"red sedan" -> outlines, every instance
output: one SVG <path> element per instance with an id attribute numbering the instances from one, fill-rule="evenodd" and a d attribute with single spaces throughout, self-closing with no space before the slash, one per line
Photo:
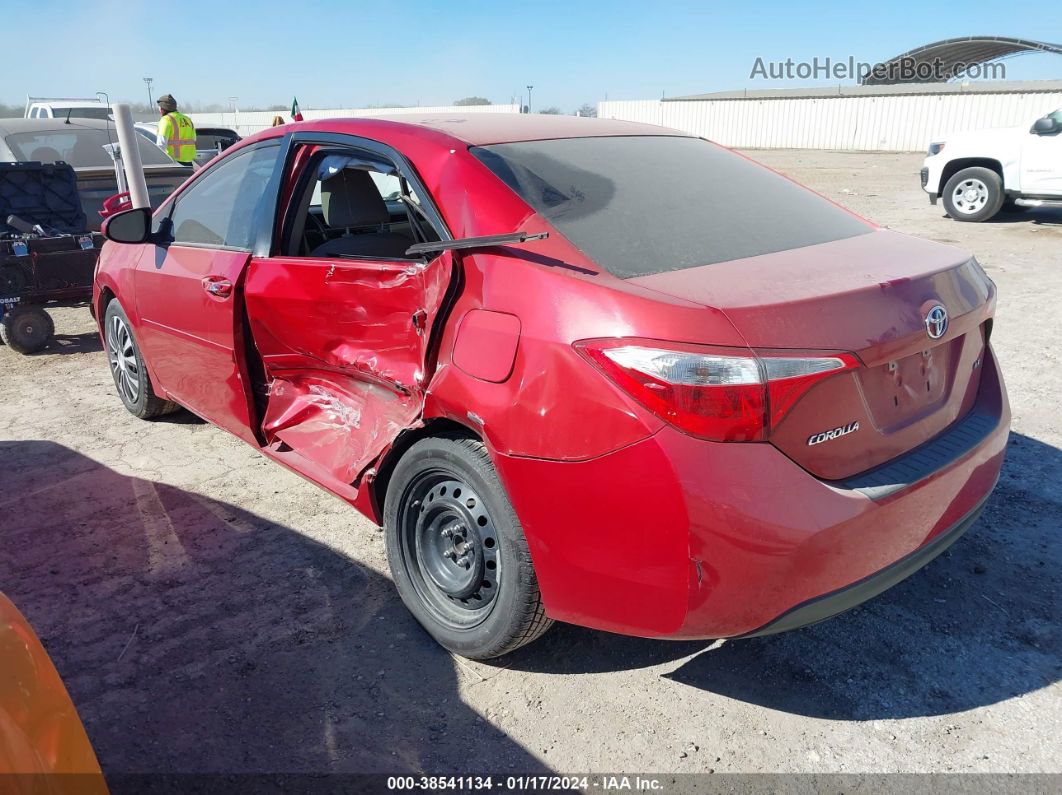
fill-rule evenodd
<path id="1" fill-rule="evenodd" d="M 990 340 L 996 289 L 974 258 L 959 250 L 881 229 L 738 154 L 701 139 L 651 126 L 574 117 L 482 115 L 316 121 L 272 129 L 238 143 L 183 185 L 156 213 L 137 209 L 110 218 L 95 284 L 94 307 L 119 395 L 129 411 L 146 420 L 183 405 L 350 503 L 385 529 L 390 566 L 401 597 L 422 625 L 446 648 L 475 659 L 498 656 L 539 637 L 554 619 L 643 637 L 712 638 L 770 634 L 822 620 L 873 597 L 937 556 L 975 521 L 1001 470 L 1010 412 Z"/>

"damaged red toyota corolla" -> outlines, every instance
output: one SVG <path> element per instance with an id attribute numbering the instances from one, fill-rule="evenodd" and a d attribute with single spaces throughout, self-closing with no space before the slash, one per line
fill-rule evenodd
<path id="1" fill-rule="evenodd" d="M 779 632 L 824 619 L 870 598 L 928 563 L 974 522 L 1000 471 L 1009 421 L 1007 398 L 989 342 L 996 290 L 976 261 L 962 251 L 880 229 L 743 157 L 703 140 L 656 127 L 600 120 L 485 114 L 320 121 L 280 127 L 242 141 L 197 174 L 153 215 L 136 210 L 111 218 L 96 280 L 95 308 L 119 394 L 130 412 L 147 419 L 183 405 L 349 502 L 384 528 L 392 574 L 405 604 L 440 644 L 470 658 L 498 656 L 538 637 L 554 619 L 632 635 L 678 638 L 735 637 Z"/>

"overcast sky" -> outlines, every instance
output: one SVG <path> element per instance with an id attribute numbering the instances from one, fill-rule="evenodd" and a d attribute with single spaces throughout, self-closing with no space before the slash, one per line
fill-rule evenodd
<path id="1" fill-rule="evenodd" d="M 103 0 L 39 1 L 5 5 L 0 101 L 22 104 L 26 95 L 87 96 L 106 90 L 113 101 L 148 99 L 143 77 L 154 77 L 154 94 L 171 93 L 180 101 L 222 102 L 235 95 L 241 108 L 289 103 L 296 95 L 302 107 L 347 107 L 386 103 L 436 105 L 474 94 L 505 103 L 534 85 L 533 108 L 555 105 L 566 111 L 604 99 L 642 99 L 742 88 L 834 84 L 838 81 L 800 80 L 780 83 L 749 78 L 756 61 L 810 61 L 814 57 L 876 62 L 931 41 L 965 35 L 1007 35 L 1047 41 L 1062 39 L 1062 2 L 939 2 L 906 0 L 878 3 L 602 1 L 512 3 L 411 0 L 365 3 L 354 0 L 218 0 L 194 3 Z M 1006 62 L 1008 79 L 1062 79 L 1062 55 L 1022 55 Z"/>

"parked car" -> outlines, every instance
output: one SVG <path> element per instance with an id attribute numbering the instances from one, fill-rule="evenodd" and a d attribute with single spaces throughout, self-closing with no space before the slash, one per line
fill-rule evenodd
<path id="1" fill-rule="evenodd" d="M 195 162 L 199 165 L 204 165 L 220 153 L 239 141 L 241 137 L 234 131 L 228 128 L 208 127 L 196 128 L 197 138 L 196 142 L 197 152 Z M 138 134 L 155 144 L 157 139 L 157 122 L 138 122 L 134 126 Z"/>
<path id="2" fill-rule="evenodd" d="M 28 119 L 78 119 L 113 120 L 113 115 L 109 106 L 97 98 L 63 98 L 27 97 L 24 117 Z"/>
<path id="3" fill-rule="evenodd" d="M 96 757 L 77 712 L 45 649 L 25 618 L 8 598 L 0 593 L 0 778 L 5 782 L 4 791 L 15 793 L 48 793 L 52 795 L 106 795 L 108 790 Z"/>
<path id="4" fill-rule="evenodd" d="M 108 122 L 86 119 L 71 121 L 64 119 L 0 119 L 0 161 L 38 161 L 44 163 L 67 162 L 77 173 L 78 189 L 90 232 L 99 230 L 101 223 L 100 211 L 105 200 L 119 192 L 113 161 L 104 146 L 118 142 L 114 125 Z M 190 168 L 176 164 L 156 146 L 143 141 L 139 148 L 152 205 L 157 206 L 193 172 Z"/>
<path id="5" fill-rule="evenodd" d="M 642 637 L 713 638 L 770 634 L 818 621 L 865 601 L 925 565 L 973 524 L 999 476 L 1009 425 L 1008 401 L 990 343 L 996 287 L 970 254 L 875 226 L 746 158 L 702 139 L 648 125 L 573 117 L 481 115 L 314 121 L 267 130 L 239 142 L 155 212 L 131 211 L 109 218 L 94 291 L 95 309 L 117 390 L 128 411 L 148 419 L 184 406 L 352 504 L 383 527 L 393 580 L 413 616 L 445 647 L 473 659 L 498 656 L 540 636 L 554 619 Z"/>
<path id="6" fill-rule="evenodd" d="M 931 143 L 920 174 L 921 184 L 933 205 L 940 197 L 949 216 L 958 221 L 981 222 L 994 217 L 1008 200 L 1021 207 L 1062 207 L 1062 108 L 1033 121 L 1032 126 L 950 133 Z"/>

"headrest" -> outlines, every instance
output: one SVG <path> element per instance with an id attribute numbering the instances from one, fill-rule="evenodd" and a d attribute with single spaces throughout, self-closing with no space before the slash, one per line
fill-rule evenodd
<path id="1" fill-rule="evenodd" d="M 322 209 L 325 222 L 329 227 L 347 227 L 370 226 L 389 222 L 390 216 L 388 209 L 369 173 L 363 170 L 346 168 L 321 182 Z"/>

